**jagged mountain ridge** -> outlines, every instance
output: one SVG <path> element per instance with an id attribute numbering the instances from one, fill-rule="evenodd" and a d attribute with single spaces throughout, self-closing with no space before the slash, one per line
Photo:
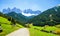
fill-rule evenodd
<path id="1" fill-rule="evenodd" d="M 22 12 L 28 14 L 28 13 L 33 14 L 37 14 L 37 15 L 41 13 L 42 12 L 38 10 L 34 11 L 31 9 L 27 9 L 23 10 L 23 11 L 15 7 L 13 9 L 7 8 L 8 9 L 4 9 L 3 8 L 2 13 L 6 14 L 12 12 L 12 11 L 16 13 L 21 13 L 23 16 Z"/>

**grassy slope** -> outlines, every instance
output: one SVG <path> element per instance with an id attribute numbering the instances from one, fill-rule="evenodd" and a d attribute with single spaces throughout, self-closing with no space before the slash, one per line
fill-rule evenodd
<path id="1" fill-rule="evenodd" d="M 2 26 L 3 31 L 4 32 L 0 33 L 0 36 L 4 36 L 22 27 L 24 27 L 18 24 L 17 25 L 13 27 L 13 26 L 9 24 L 12 23 L 5 18 L 1 17 L 0 18 L 0 23 Z M 51 33 L 48 33 L 40 31 L 42 29 L 45 27 L 41 27 L 31 26 L 33 27 L 29 28 L 30 32 L 30 36 L 59 36 Z M 58 29 L 55 27 L 48 27 L 44 30 L 49 30 L 47 31 Z M 35 28 L 39 29 L 39 30 L 33 29 Z"/>
<path id="2" fill-rule="evenodd" d="M 2 27 L 3 31 L 1 34 L 0 32 L 0 36 L 4 36 L 18 29 L 24 27 L 18 24 L 15 25 L 17 26 L 13 26 L 9 24 L 12 23 L 5 18 L 1 17 L 0 18 L 0 23 Z"/>
<path id="3" fill-rule="evenodd" d="M 42 27 L 32 26 L 32 28 L 29 28 L 30 32 L 30 36 L 58 36 L 58 35 L 50 33 L 48 33 L 40 31 L 42 29 L 44 29 L 44 27 Z M 50 31 L 51 30 L 56 30 L 58 28 L 54 27 L 48 27 L 44 30 Z M 38 28 L 36 29 L 35 29 L 33 28 Z M 38 29 L 39 29 L 40 30 L 36 30 Z"/>

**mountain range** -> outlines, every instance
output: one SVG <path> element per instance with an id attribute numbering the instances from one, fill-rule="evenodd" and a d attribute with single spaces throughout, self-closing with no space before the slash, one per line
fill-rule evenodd
<path id="1" fill-rule="evenodd" d="M 33 23 L 33 25 L 38 26 L 50 25 L 51 26 L 55 25 L 60 24 L 60 6 L 56 6 L 52 8 L 46 10 L 41 13 L 39 10 L 35 11 L 34 11 L 30 9 L 24 10 L 23 13 L 29 14 L 27 13 L 33 14 L 37 14 L 39 15 L 28 16 L 30 17 L 25 16 L 21 13 L 22 11 L 16 8 L 15 8 L 11 10 L 10 8 L 6 9 L 3 9 L 3 12 L 1 13 L 3 13 L 9 17 L 9 16 L 13 18 L 18 21 L 18 22 L 23 24 L 23 25 L 27 23 Z"/>
<path id="2" fill-rule="evenodd" d="M 51 25 L 55 25 L 60 24 L 60 6 L 56 6 L 54 7 L 44 11 L 40 14 L 29 20 L 28 23 L 33 23 L 33 25 L 40 26 L 49 25 L 53 26 Z"/>
<path id="3" fill-rule="evenodd" d="M 3 12 L 2 13 L 13 18 L 17 21 L 23 24 L 25 24 L 27 21 L 37 15 L 28 16 L 28 17 L 24 15 L 23 15 L 21 10 L 15 7 L 13 9 L 7 8 L 8 9 L 3 9 Z M 23 14 L 24 13 L 29 14 L 27 13 L 34 14 L 40 14 L 42 12 L 38 10 L 37 11 L 33 11 L 30 9 L 26 9 L 28 10 L 24 10 Z"/>
<path id="4" fill-rule="evenodd" d="M 7 8 L 8 9 L 3 9 L 2 11 L 5 15 L 5 13 L 9 13 L 13 11 L 16 13 L 20 13 L 23 12 L 19 9 L 15 7 L 13 9 Z"/>
<path id="5" fill-rule="evenodd" d="M 5 14 L 12 12 L 12 11 L 16 13 L 21 13 L 23 16 L 22 12 L 26 14 L 37 14 L 37 15 L 41 13 L 42 12 L 38 10 L 34 11 L 30 9 L 26 9 L 23 11 L 15 7 L 13 9 L 7 8 L 8 9 L 4 9 L 1 11 Z M 24 14 L 24 16 L 25 16 L 25 15 Z"/>

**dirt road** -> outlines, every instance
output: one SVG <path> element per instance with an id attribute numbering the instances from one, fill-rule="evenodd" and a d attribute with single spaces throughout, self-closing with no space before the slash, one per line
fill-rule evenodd
<path id="1" fill-rule="evenodd" d="M 22 28 L 20 29 L 15 31 L 5 36 L 30 36 L 29 31 L 27 28 Z"/>

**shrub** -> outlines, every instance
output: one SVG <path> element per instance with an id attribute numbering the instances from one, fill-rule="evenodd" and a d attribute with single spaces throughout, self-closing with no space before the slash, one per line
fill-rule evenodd
<path id="1" fill-rule="evenodd" d="M 3 31 L 0 23 L 0 33 Z"/>
<path id="2" fill-rule="evenodd" d="M 29 24 L 25 24 L 25 27 L 31 28 L 33 26 L 32 22 L 31 24 L 27 23 Z"/>
<path id="3" fill-rule="evenodd" d="M 29 28 L 29 24 L 25 24 L 25 27 Z"/>
<path id="4" fill-rule="evenodd" d="M 59 29 L 51 32 L 54 32 L 52 33 L 56 34 L 60 35 L 60 30 Z"/>
<path id="5" fill-rule="evenodd" d="M 60 28 L 60 25 L 56 25 L 57 28 Z"/>
<path id="6" fill-rule="evenodd" d="M 50 32 L 42 29 L 41 31 L 48 33 Z"/>
<path id="7" fill-rule="evenodd" d="M 57 35 L 58 33 L 60 36 L 60 30 L 57 30 L 55 31 Z"/>
<path id="8" fill-rule="evenodd" d="M 32 27 L 33 25 L 33 23 L 29 24 L 29 27 Z"/>
<path id="9" fill-rule="evenodd" d="M 44 29 L 48 27 L 49 27 L 49 25 L 45 25 L 44 28 Z"/>

